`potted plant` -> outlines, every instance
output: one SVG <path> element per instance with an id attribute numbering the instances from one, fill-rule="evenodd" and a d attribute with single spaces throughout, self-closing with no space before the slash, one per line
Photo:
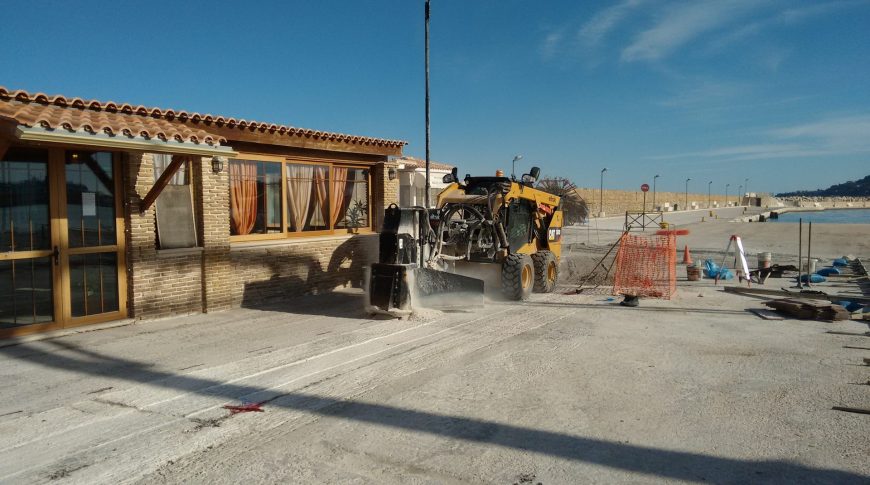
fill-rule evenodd
<path id="1" fill-rule="evenodd" d="M 349 233 L 357 233 L 360 226 L 361 227 L 367 225 L 367 206 L 362 200 L 355 200 L 348 210 L 346 216 L 346 222 Z"/>

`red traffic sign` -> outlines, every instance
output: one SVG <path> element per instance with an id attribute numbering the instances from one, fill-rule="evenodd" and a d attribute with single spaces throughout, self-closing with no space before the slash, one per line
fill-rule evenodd
<path id="1" fill-rule="evenodd" d="M 645 183 L 641 185 L 641 191 L 644 192 L 648 192 L 649 190 L 649 185 Z"/>

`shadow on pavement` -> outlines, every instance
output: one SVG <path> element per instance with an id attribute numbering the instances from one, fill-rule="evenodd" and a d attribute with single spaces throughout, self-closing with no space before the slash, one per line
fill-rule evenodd
<path id="1" fill-rule="evenodd" d="M 272 406 L 335 418 L 361 422 L 470 442 L 488 444 L 653 476 L 679 480 L 739 483 L 765 482 L 808 483 L 867 483 L 867 477 L 846 471 L 816 468 L 782 460 L 746 460 L 649 447 L 536 429 L 477 419 L 424 412 L 386 405 L 293 392 L 279 392 L 265 388 L 226 383 L 215 380 L 154 370 L 151 363 L 108 356 L 59 341 L 51 341 L 58 351 L 46 351 L 25 345 L 0 349 L 7 357 L 25 360 L 37 365 L 64 371 L 111 377 L 197 394 L 222 397 L 233 403 L 255 394 L 266 408 Z"/>

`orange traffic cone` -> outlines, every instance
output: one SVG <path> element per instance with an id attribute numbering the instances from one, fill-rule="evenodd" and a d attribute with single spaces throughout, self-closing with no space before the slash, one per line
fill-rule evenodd
<path id="1" fill-rule="evenodd" d="M 689 250 L 688 245 L 684 245 L 684 254 L 683 258 L 682 263 L 686 265 L 690 265 L 693 263 Z"/>

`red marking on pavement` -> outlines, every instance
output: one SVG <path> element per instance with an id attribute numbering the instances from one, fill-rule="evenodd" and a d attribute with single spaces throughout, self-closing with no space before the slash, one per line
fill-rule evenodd
<path id="1" fill-rule="evenodd" d="M 242 405 L 238 406 L 232 405 L 224 405 L 223 408 L 230 410 L 231 414 L 232 415 L 245 412 L 265 412 L 262 408 L 262 403 L 249 403 Z"/>

